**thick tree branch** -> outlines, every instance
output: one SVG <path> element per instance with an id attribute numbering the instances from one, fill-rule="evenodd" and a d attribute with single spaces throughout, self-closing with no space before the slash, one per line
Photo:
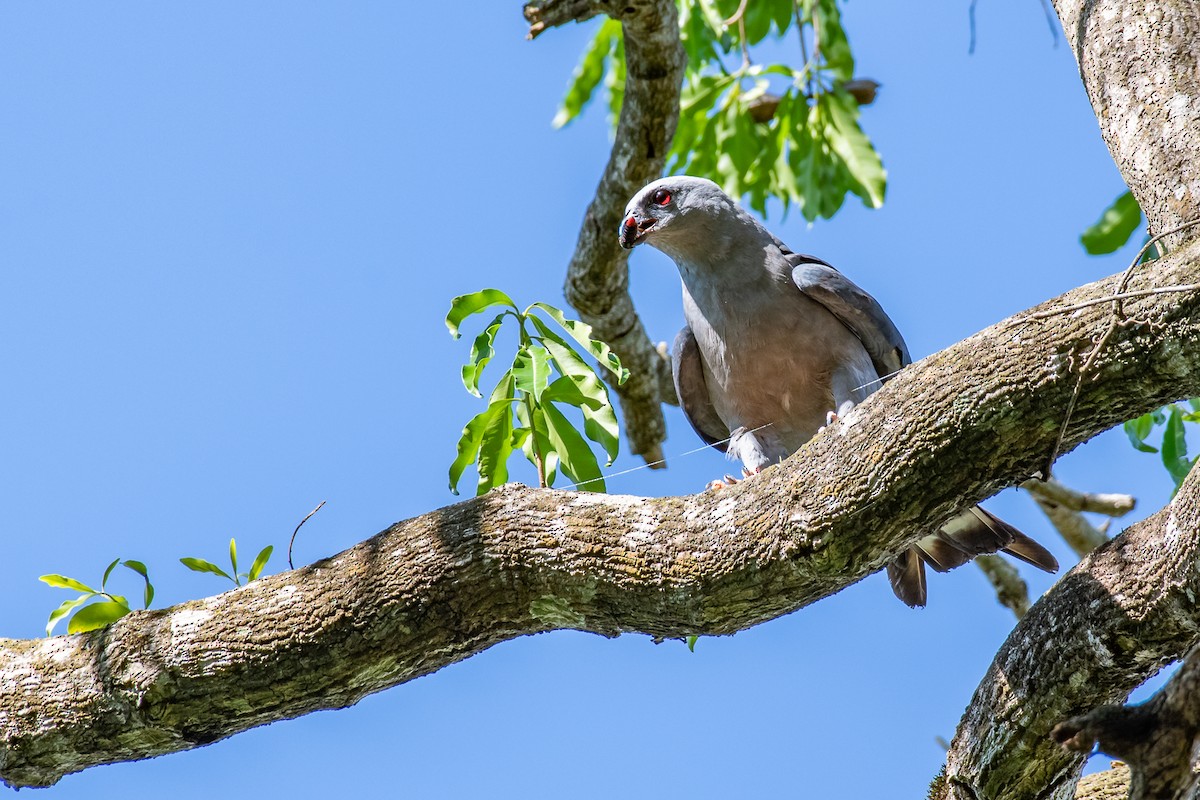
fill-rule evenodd
<path id="1" fill-rule="evenodd" d="M 1117 165 L 1145 213 L 1152 232 L 1163 231 L 1200 216 L 1200 69 L 1200 7 L 1191 0 L 1055 0 L 1055 6 L 1077 59 L 1083 81 L 1105 139 Z M 1192 237 L 1190 233 L 1169 237 L 1166 243 L 1170 248 Z"/>
<path id="2" fill-rule="evenodd" d="M 1119 699 L 1167 661 L 1187 651 L 1196 642 L 1194 552 L 1200 528 L 1196 523 L 1197 490 L 1193 479 L 1166 511 L 1097 550 L 1030 611 L 998 654 L 961 723 L 935 796 L 973 798 L 1069 797 L 1081 761 L 1051 747 L 1047 738 L 1052 722 Z M 1054 0 L 1106 143 L 1147 217 L 1151 232 L 1165 231 L 1200 217 L 1200 73 L 1200 6 L 1190 0 Z M 1168 249 L 1182 246 L 1195 235 L 1191 228 L 1167 237 Z M 1137 270 L 1164 287 L 1160 261 Z M 1122 325 L 1138 324 L 1138 311 L 1125 307 Z"/>
<path id="3" fill-rule="evenodd" d="M 640 187 L 661 176 L 678 120 L 680 94 L 686 58 L 679 36 L 677 11 L 673 0 L 596 0 L 592 2 L 551 0 L 538 7 L 526 6 L 526 16 L 534 25 L 531 36 L 541 31 L 538 25 L 554 25 L 604 12 L 622 22 L 627 73 L 624 98 L 611 155 L 583 221 L 575 251 L 569 264 L 565 287 L 566 299 L 613 349 L 632 373 L 626 384 L 615 388 L 620 398 L 625 430 L 631 451 L 652 463 L 661 460 L 665 429 L 661 402 L 676 403 L 668 358 L 651 343 L 633 305 L 628 290 L 627 253 L 619 246 L 617 234 L 625 205 Z"/>
<path id="4" fill-rule="evenodd" d="M 997 325 L 911 367 L 784 463 L 719 494 L 654 499 L 508 487 L 404 522 L 333 558 L 220 595 L 162 611 L 133 613 L 103 632 L 0 644 L 0 778 L 12 785 L 44 785 L 91 765 L 146 757 L 202 745 L 255 726 L 324 708 L 341 707 L 520 635 L 565 628 L 611 635 L 636 631 L 660 637 L 730 633 L 795 610 L 857 581 L 958 509 L 1031 475 L 1053 445 L 1081 357 L 1108 323 L 1108 309 L 1096 306 L 1020 325 Z M 1200 296 L 1174 293 L 1131 301 L 1132 320 L 1118 329 L 1081 396 L 1065 442 L 1068 449 L 1120 421 L 1200 390 Z M 1150 607 L 1122 605 L 1123 594 L 1111 600 L 1142 628 L 1136 638 L 1100 639 L 1145 670 L 1178 646 L 1179 634 Z M 1160 261 L 1154 279 L 1169 283 L 1200 277 L 1200 246 L 1192 246 Z M 1055 720 L 1109 699 L 1116 678 L 1102 672 L 1071 693 L 1075 703 Z M 1170 541 L 1192 541 L 1178 532 L 1200 525 L 1185 489 L 1174 507 Z M 1047 307 L 1111 293 L 1115 277 L 1070 292 Z M 1100 604 L 1105 596 L 1094 579 L 1070 579 Z M 1092 621 L 1071 617 L 1078 637 Z M 1104 549 L 1119 559 L 1124 544 Z"/>
<path id="5" fill-rule="evenodd" d="M 1193 767 L 1193 756 L 1200 739 L 1200 650 L 1193 650 L 1173 677 L 1147 703 L 1131 706 L 1102 706 L 1058 725 L 1052 732 L 1052 737 L 1065 747 L 1078 753 L 1089 754 L 1095 745 L 1102 752 L 1128 763 L 1131 772 L 1129 800 L 1183 800 L 1196 797 L 1199 786 Z"/>
<path id="6" fill-rule="evenodd" d="M 938 798 L 1071 798 L 1084 757 L 1062 750 L 1049 735 L 1059 722 L 1100 705 L 1123 700 L 1133 688 L 1200 641 L 1200 607 L 1193 601 L 1200 589 L 1200 475 L 1187 481 L 1171 504 L 1158 514 L 1134 526 L 1087 557 L 1036 604 L 1007 639 L 977 691 L 953 740 Z"/>

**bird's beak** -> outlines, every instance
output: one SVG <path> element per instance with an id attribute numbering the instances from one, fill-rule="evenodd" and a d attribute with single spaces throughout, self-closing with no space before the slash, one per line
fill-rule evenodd
<path id="1" fill-rule="evenodd" d="M 619 240 L 622 247 L 626 249 L 631 249 L 638 244 L 647 232 L 657 223 L 653 218 L 639 219 L 636 214 L 630 214 L 623 219 L 619 233 Z"/>

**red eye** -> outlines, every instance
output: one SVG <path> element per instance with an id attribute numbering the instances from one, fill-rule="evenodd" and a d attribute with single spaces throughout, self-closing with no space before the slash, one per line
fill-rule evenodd
<path id="1" fill-rule="evenodd" d="M 661 206 L 665 206 L 671 202 L 671 196 L 670 192 L 664 189 L 658 189 L 653 195 L 653 202 Z"/>

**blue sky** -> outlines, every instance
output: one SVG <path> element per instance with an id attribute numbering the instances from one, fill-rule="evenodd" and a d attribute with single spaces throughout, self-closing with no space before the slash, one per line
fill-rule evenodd
<path id="1" fill-rule="evenodd" d="M 286 544 L 294 524 L 322 499 L 329 503 L 301 532 L 296 553 L 302 563 L 339 551 L 399 520 L 451 502 L 445 475 L 462 424 L 480 408 L 457 379 L 469 342 L 450 340 L 442 323 L 451 296 L 493 285 L 524 301 L 560 302 L 565 263 L 608 152 L 609 134 L 601 108 L 559 132 L 549 123 L 592 24 L 552 31 L 529 43 L 516 0 L 441 10 L 396 3 L 4 3 L 0 14 L 0 306 L 0 497 L 3 501 L 0 636 L 35 637 L 65 594 L 36 582 L 47 571 L 94 581 L 113 557 L 148 562 L 164 605 L 222 590 L 218 579 L 186 572 L 179 556 L 220 558 L 231 535 L 245 552 Z M 563 633 L 520 639 L 346 709 L 272 725 L 196 751 L 72 775 L 38 797 L 145 796 L 169 786 L 173 798 L 403 794 L 409 796 L 922 796 L 973 689 L 1013 622 L 973 567 L 931 579 L 929 609 L 913 612 L 895 600 L 880 575 L 786 618 L 697 646 Z M 925 5 L 849 3 L 844 14 L 861 72 L 884 86 L 862 119 L 890 171 L 887 205 L 874 212 L 851 200 L 836 219 L 808 227 L 798 214 L 769 223 L 788 244 L 834 263 L 881 300 L 919 358 L 1068 288 L 1119 271 L 1132 253 L 1090 259 L 1076 237 L 1124 187 L 1103 144 L 1067 46 L 1052 43 L 1038 2 L 979 4 L 977 52 L 969 57 L 966 0 Z M 1145 516 L 1169 497 L 1167 473 L 1111 431 L 1060 462 L 1059 476 L 1081 489 L 1135 493 Z M 680 415 L 670 411 L 667 471 L 639 471 L 612 480 L 611 490 L 653 496 L 694 492 L 728 468 L 716 451 L 671 459 L 699 444 Z M 632 291 L 652 338 L 670 341 L 681 322 L 676 271 L 662 255 L 641 247 L 632 258 Z M 1074 563 L 1027 498 L 1010 489 L 988 506 Z M 1031 570 L 1024 576 L 1040 594 L 1054 579 Z M 639 463 L 622 455 L 614 471 Z"/>

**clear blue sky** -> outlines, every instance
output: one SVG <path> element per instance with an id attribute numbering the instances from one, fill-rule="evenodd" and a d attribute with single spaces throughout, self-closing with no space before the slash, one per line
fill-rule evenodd
<path id="1" fill-rule="evenodd" d="M 452 295 L 496 285 L 524 301 L 557 301 L 580 219 L 607 157 L 608 127 L 600 108 L 562 132 L 548 124 L 591 26 L 571 26 L 527 43 L 518 0 L 450 7 L 379 2 L 3 3 L 0 14 L 0 331 L 1 636 L 34 637 L 65 594 L 36 582 L 47 571 L 93 580 L 115 556 L 148 562 L 164 605 L 221 590 L 218 580 L 185 571 L 178 556 L 220 557 L 231 534 L 246 552 L 285 543 L 295 523 L 321 499 L 329 503 L 300 534 L 296 556 L 305 562 L 339 551 L 399 520 L 450 502 L 445 475 L 461 425 L 479 408 L 457 379 L 469 343 L 449 339 L 441 322 Z M 1012 621 L 973 567 L 931 579 L 929 609 L 913 612 L 895 600 L 880 575 L 789 617 L 698 646 L 561 633 L 518 640 L 345 709 L 272 725 L 196 751 L 76 774 L 36 796 L 59 798 L 259 796 L 561 797 L 680 796 L 920 797 L 943 759 L 935 737 L 947 737 Z M 979 4 L 977 53 L 968 57 L 967 0 L 926 5 L 850 2 L 845 20 L 864 74 L 884 85 L 863 119 L 889 170 L 888 203 L 874 212 L 851 200 L 835 220 L 807 227 L 798 215 L 770 223 L 787 243 L 831 261 L 880 299 L 919 358 L 1056 293 L 1120 270 L 1130 256 L 1087 258 L 1076 237 L 1124 187 L 1101 140 L 1067 46 L 1053 46 L 1037 1 Z M 1080 489 L 1134 492 L 1147 515 L 1169 496 L 1166 472 L 1111 432 L 1061 462 L 1059 475 Z M 670 341 L 681 322 L 676 271 L 666 259 L 645 247 L 633 254 L 632 291 L 653 338 Z M 728 467 L 714 450 L 613 480 L 612 490 L 653 496 L 694 492 Z M 1008 490 L 988 505 L 1074 563 L 1027 498 Z M 677 412 L 670 412 L 668 456 L 699 444 Z M 1025 575 L 1039 594 L 1053 579 L 1032 570 Z"/>

